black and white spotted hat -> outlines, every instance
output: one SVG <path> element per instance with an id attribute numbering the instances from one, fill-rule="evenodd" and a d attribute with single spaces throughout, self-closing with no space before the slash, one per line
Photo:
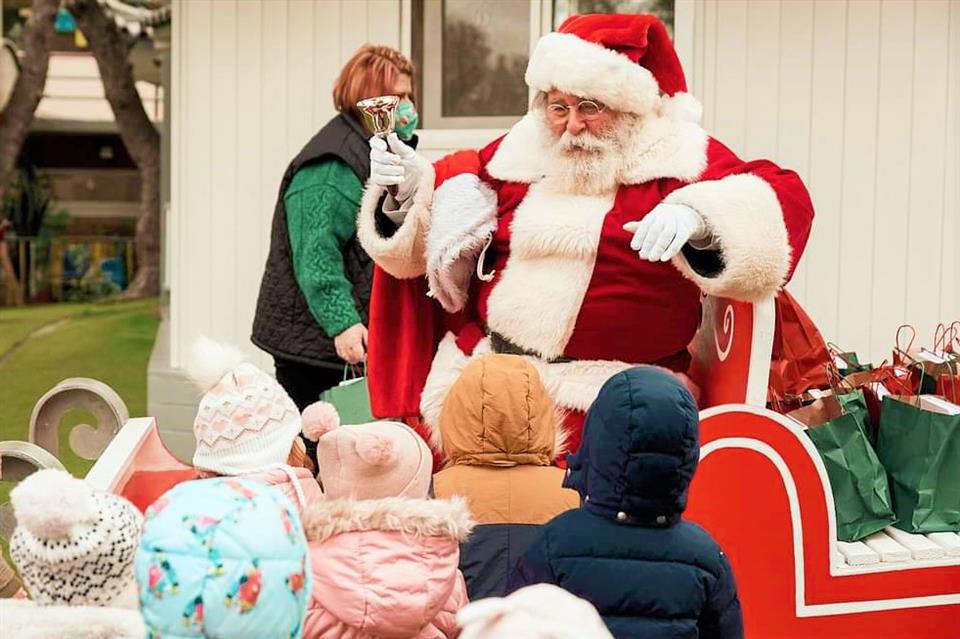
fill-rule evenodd
<path id="1" fill-rule="evenodd" d="M 135 589 L 133 563 L 140 536 L 143 518 L 139 511 L 127 500 L 109 493 L 92 490 L 85 482 L 59 470 L 42 470 L 33 474 L 19 484 L 10 494 L 17 525 L 11 540 L 10 553 L 20 572 L 25 585 L 37 603 L 51 605 L 122 606 L 118 599 L 126 599 Z"/>

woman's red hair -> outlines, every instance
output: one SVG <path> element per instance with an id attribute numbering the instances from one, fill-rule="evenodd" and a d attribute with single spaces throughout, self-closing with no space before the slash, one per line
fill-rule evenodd
<path id="1" fill-rule="evenodd" d="M 399 75 L 406 75 L 413 79 L 414 67 L 411 61 L 400 52 L 390 47 L 374 45 L 364 45 L 354 53 L 342 68 L 333 88 L 333 100 L 336 109 L 341 112 L 351 112 L 360 117 L 355 104 L 363 99 L 391 93 Z M 410 95 L 412 101 L 416 104 L 415 95 Z"/>

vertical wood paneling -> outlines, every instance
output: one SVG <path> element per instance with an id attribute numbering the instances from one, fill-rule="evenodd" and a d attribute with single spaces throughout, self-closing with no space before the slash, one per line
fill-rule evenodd
<path id="1" fill-rule="evenodd" d="M 289 159 L 287 139 L 286 104 L 279 103 L 286 100 L 288 76 L 286 72 L 288 63 L 287 48 L 288 4 L 287 0 L 273 0 L 269 2 L 261 2 L 261 40 L 264 57 L 262 61 L 261 94 L 250 97 L 260 100 L 262 113 L 261 134 L 262 169 L 260 179 L 263 185 L 260 196 L 259 214 L 260 220 L 259 229 L 268 229 L 272 220 L 274 206 L 282 173 Z M 261 232 L 259 256 L 266 256 L 269 245 L 269 232 Z"/>
<path id="2" fill-rule="evenodd" d="M 238 84 L 237 118 L 235 136 L 240 145 L 235 158 L 236 169 L 237 213 L 238 236 L 236 245 L 237 261 L 236 266 L 238 309 L 234 324 L 238 344 L 246 343 L 259 289 L 258 284 L 263 271 L 262 249 L 270 227 L 262 227 L 262 194 L 275 191 L 262 185 L 262 140 L 261 133 L 264 113 L 260 99 L 264 52 L 261 39 L 261 15 L 259 3 L 242 0 L 238 4 L 238 14 L 236 75 Z"/>
<path id="3" fill-rule="evenodd" d="M 942 160 L 946 150 L 944 111 L 947 95 L 947 79 L 945 68 L 948 52 L 948 0 L 925 0 L 917 3 L 915 10 L 914 75 L 924 80 L 913 84 L 913 141 L 910 158 L 910 209 L 906 243 L 907 257 L 907 285 L 905 293 L 905 308 L 911 322 L 916 324 L 921 336 L 930 334 L 938 321 L 942 262 L 940 252 L 944 199 L 944 181 L 946 177 Z M 941 70 L 936 74 L 929 73 L 934 67 Z"/>
<path id="4" fill-rule="evenodd" d="M 367 3 L 348 0 L 341 3 L 340 14 L 340 28 L 341 32 L 339 65 L 343 64 L 359 47 L 368 42 Z"/>
<path id="5" fill-rule="evenodd" d="M 312 102 L 316 77 L 317 57 L 314 36 L 314 8 L 311 0 L 295 0 L 290 3 L 287 19 L 287 64 L 285 69 L 287 76 L 287 88 L 285 104 L 287 131 L 287 155 L 288 159 L 298 152 L 315 132 L 312 115 L 313 111 Z"/>
<path id="6" fill-rule="evenodd" d="M 400 3 L 395 0 L 367 0 L 366 4 L 367 10 L 367 38 L 370 43 L 389 46 L 400 49 L 400 33 L 397 27 L 400 17 Z"/>
<path id="7" fill-rule="evenodd" d="M 860 284 L 871 280 L 873 260 L 874 210 L 877 140 L 877 109 L 879 69 L 880 0 L 861 0 L 849 3 L 846 40 L 846 58 L 843 145 L 843 183 L 841 189 L 839 267 L 836 305 L 838 316 L 836 340 L 842 347 L 862 353 L 868 352 L 870 345 L 869 329 L 872 318 L 863 311 L 871 304 L 871 288 Z"/>
<path id="8" fill-rule="evenodd" d="M 743 154 L 746 131 L 745 127 L 746 97 L 747 29 L 747 0 L 725 0 L 717 4 L 717 31 L 715 47 L 716 77 L 715 95 L 713 107 L 714 119 L 713 131 L 736 153 Z"/>
<path id="9" fill-rule="evenodd" d="M 318 61 L 314 94 L 314 126 L 317 130 L 334 115 L 334 110 L 331 94 L 334 83 L 339 73 L 340 64 L 332 64 L 335 57 L 339 63 L 339 53 L 341 48 L 340 13 L 341 2 L 326 2 L 322 0 L 315 0 L 314 5 L 314 21 L 316 49 Z"/>
<path id="10" fill-rule="evenodd" d="M 234 323 L 238 313 L 237 253 L 235 249 L 239 236 L 248 231 L 237 217 L 236 161 L 238 146 L 236 122 L 238 97 L 236 68 L 237 42 L 237 3 L 232 0 L 219 0 L 215 7 L 215 23 L 210 36 L 211 51 L 210 152 L 210 215 L 211 234 L 205 237 L 209 242 L 210 259 L 205 273 L 208 278 L 208 294 L 213 315 L 205 335 L 216 327 L 232 342 L 237 342 L 237 336 Z"/>
<path id="11" fill-rule="evenodd" d="M 878 101 L 876 191 L 874 215 L 873 257 L 871 275 L 870 334 L 871 352 L 888 358 L 896 328 L 907 319 L 903 302 L 906 283 L 906 256 L 905 243 L 909 211 L 910 189 L 908 163 L 911 147 L 914 76 L 914 3 L 910 0 L 888 0 L 881 5 L 880 48 L 880 70 Z"/>
<path id="12" fill-rule="evenodd" d="M 947 179 L 945 185 L 945 201 L 941 250 L 943 256 L 940 317 L 945 321 L 960 319 L 960 254 L 960 196 L 960 6 L 955 2 L 949 5 L 949 17 L 948 22 L 950 26 L 948 60 L 949 95 L 944 111 L 947 145 L 944 163 Z"/>
<path id="13" fill-rule="evenodd" d="M 838 318 L 836 303 L 839 286 L 838 276 L 840 244 L 840 220 L 839 213 L 842 196 L 842 174 L 845 79 L 846 2 L 814 2 L 813 82 L 811 108 L 811 127 L 809 132 L 811 168 L 808 184 L 812 191 L 818 218 L 813 228 L 807 250 L 807 283 L 806 308 L 824 333 L 832 338 L 837 334 Z"/>
<path id="14" fill-rule="evenodd" d="M 778 97 L 780 48 L 780 21 L 781 1 L 769 0 L 765 2 L 752 2 L 748 4 L 747 19 L 746 105 L 743 111 L 745 138 L 741 152 L 747 157 L 777 157 L 779 130 L 778 115 L 779 101 Z"/>
<path id="15" fill-rule="evenodd" d="M 810 147 L 807 133 L 810 129 L 812 76 L 813 6 L 810 2 L 785 1 L 781 3 L 780 24 L 780 71 L 778 75 L 778 125 L 779 131 L 777 160 L 785 166 L 797 171 L 804 180 L 808 180 L 810 173 Z M 802 256 L 789 287 L 801 304 L 805 304 L 807 279 L 806 272 L 808 259 Z"/>
<path id="16" fill-rule="evenodd" d="M 187 261 L 181 271 L 181 282 L 187 288 L 183 306 L 178 310 L 183 314 L 187 340 L 181 344 L 181 351 L 193 336 L 209 331 L 213 323 L 210 289 L 214 281 L 208 277 L 209 262 L 203 257 L 209 256 L 214 237 L 211 191 L 213 141 L 211 128 L 212 78 L 211 34 L 214 26 L 212 5 L 208 0 L 185 3 L 185 36 L 190 42 L 190 62 L 184 68 L 184 81 L 189 99 L 183 110 L 186 115 L 183 143 L 184 157 L 189 164 L 184 173 L 184 190 L 182 194 L 186 203 L 181 220 L 182 240 Z"/>

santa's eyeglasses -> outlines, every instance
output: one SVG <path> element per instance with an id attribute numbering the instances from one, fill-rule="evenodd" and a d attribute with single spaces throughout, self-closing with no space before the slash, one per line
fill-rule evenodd
<path id="1" fill-rule="evenodd" d="M 566 119 L 569 115 L 570 111 L 575 109 L 580 119 L 587 121 L 593 120 L 599 117 L 604 111 L 606 106 L 592 100 L 581 100 L 575 105 L 569 105 L 562 103 L 552 103 L 547 106 L 547 113 L 550 118 L 558 121 Z"/>

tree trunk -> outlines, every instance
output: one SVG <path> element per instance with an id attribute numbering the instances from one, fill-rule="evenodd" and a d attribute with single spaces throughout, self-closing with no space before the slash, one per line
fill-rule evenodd
<path id="1" fill-rule="evenodd" d="M 37 107 L 42 97 L 48 72 L 50 50 L 54 34 L 54 21 L 59 8 L 60 0 L 32 0 L 31 15 L 24 28 L 24 55 L 21 69 L 5 107 L 0 114 L 0 201 L 2 201 Z M 0 262 L 9 279 L 17 304 L 22 306 L 24 299 L 19 284 L 13 275 L 9 255 L 4 244 L 0 249 Z"/>
<path id="2" fill-rule="evenodd" d="M 131 65 L 128 60 L 129 44 L 128 37 L 105 12 L 97 0 L 67 0 L 66 4 L 84 35 L 96 60 L 106 96 L 112 110 L 123 142 L 139 170 L 141 181 L 140 214 L 136 229 L 136 273 L 123 296 L 130 297 L 152 296 L 159 294 L 160 276 L 159 210 L 160 206 L 160 136 L 145 111 L 140 97 L 136 89 Z"/>

